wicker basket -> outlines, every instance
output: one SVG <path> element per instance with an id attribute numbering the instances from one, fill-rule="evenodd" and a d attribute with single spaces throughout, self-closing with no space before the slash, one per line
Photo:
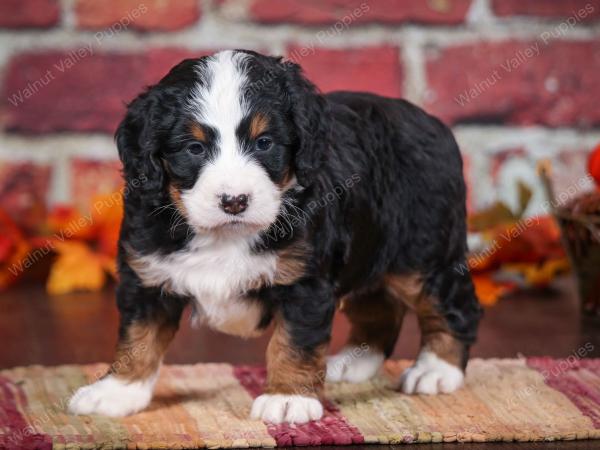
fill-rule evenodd
<path id="1" fill-rule="evenodd" d="M 550 167 L 548 163 L 540 164 L 540 174 L 544 183 L 553 213 L 557 220 L 562 231 L 563 240 L 577 278 L 579 295 L 582 311 L 585 315 L 600 319 L 600 192 L 591 192 L 581 195 L 564 205 L 559 205 L 555 197 L 550 176 Z"/>

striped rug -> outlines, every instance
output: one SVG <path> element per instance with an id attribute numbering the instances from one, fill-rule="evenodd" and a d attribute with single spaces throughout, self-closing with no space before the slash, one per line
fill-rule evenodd
<path id="1" fill-rule="evenodd" d="M 0 371 L 0 448 L 19 449 L 60 448 L 187 448 L 266 447 L 300 445 L 341 445 L 370 443 L 383 444 L 468 441 L 526 441 L 592 439 L 600 439 L 600 360 L 532 358 L 501 360 L 472 360 L 469 365 L 466 386 L 455 394 L 434 396 L 407 396 L 388 389 L 389 377 L 395 377 L 408 365 L 407 361 L 388 362 L 381 377 L 367 383 L 327 385 L 326 414 L 322 420 L 303 425 L 274 425 L 248 419 L 252 399 L 260 393 L 265 377 L 264 368 L 236 367 L 224 364 L 175 365 L 163 367 L 153 403 L 146 411 L 124 419 L 113 419 L 97 416 L 70 416 L 65 413 L 65 406 L 73 390 L 104 373 L 105 365 L 45 367 L 35 366 Z"/>

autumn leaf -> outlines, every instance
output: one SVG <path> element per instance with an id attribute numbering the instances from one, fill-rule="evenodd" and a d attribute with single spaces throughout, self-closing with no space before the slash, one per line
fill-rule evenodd
<path id="1" fill-rule="evenodd" d="M 123 211 L 123 200 L 121 192 L 116 192 L 110 194 L 97 196 L 91 199 L 90 209 L 88 213 L 82 214 L 75 209 L 67 207 L 55 208 L 49 219 L 49 227 L 54 233 L 54 238 L 50 239 L 58 256 L 51 268 L 47 284 L 47 289 L 50 294 L 56 295 L 81 290 L 96 291 L 101 289 L 106 281 L 107 273 L 116 278 L 117 274 L 116 263 L 117 246 Z"/>
<path id="2" fill-rule="evenodd" d="M 51 268 L 47 284 L 47 290 L 50 295 L 58 295 L 68 293 L 79 290 L 98 291 L 102 288 L 106 280 L 106 272 L 109 267 L 109 261 L 106 256 L 95 254 L 85 243 L 77 241 L 66 241 L 62 242 L 55 242 L 54 247 L 58 256 Z"/>
<path id="3" fill-rule="evenodd" d="M 14 248 L 14 244 L 12 240 L 7 235 L 2 234 L 0 237 L 0 263 L 7 261 L 10 257 Z"/>
<path id="4" fill-rule="evenodd" d="M 120 227 L 123 215 L 123 198 L 121 192 L 116 192 L 110 194 L 95 197 L 93 201 L 92 214 L 92 220 L 97 230 L 98 248 L 101 253 L 115 258 L 117 253 L 117 247 L 120 231 Z"/>
<path id="5" fill-rule="evenodd" d="M 9 287 L 18 280 L 19 277 L 23 274 L 24 262 L 30 251 L 29 245 L 24 241 L 16 241 L 8 258 L 0 263 L 0 291 L 4 290 Z"/>
<path id="6" fill-rule="evenodd" d="M 63 205 L 59 205 L 54 207 L 50 212 L 47 218 L 47 229 L 54 237 L 62 240 L 71 239 L 92 239 L 96 233 L 94 228 L 91 214 L 83 215 L 76 209 L 72 207 Z"/>
<path id="7" fill-rule="evenodd" d="M 517 184 L 519 200 L 519 210 L 516 215 L 519 219 L 522 218 L 529 204 L 531 199 L 533 196 L 533 192 L 531 188 L 520 179 Z"/>
<path id="8" fill-rule="evenodd" d="M 504 295 L 513 291 L 513 287 L 504 283 L 500 283 L 493 280 L 492 274 L 488 272 L 488 273 L 473 275 L 473 282 L 475 286 L 475 290 L 480 303 L 485 306 L 491 306 L 497 303 L 498 300 Z"/>
<path id="9" fill-rule="evenodd" d="M 10 216 L 2 209 L 0 210 L 0 291 L 5 289 L 12 285 L 20 276 L 23 272 L 23 263 L 30 250 L 30 246 L 19 228 Z"/>
<path id="10" fill-rule="evenodd" d="M 565 258 L 552 260 L 538 264 L 516 263 L 504 265 L 502 269 L 504 276 L 511 276 L 523 285 L 527 287 L 534 287 L 539 288 L 546 287 L 559 275 L 568 271 L 570 267 L 569 261 Z"/>
<path id="11" fill-rule="evenodd" d="M 541 216 L 522 219 L 518 222 L 507 225 L 499 225 L 481 234 L 487 244 L 487 249 L 470 255 L 469 264 L 470 268 L 478 272 L 496 269 L 507 263 L 537 263 L 549 260 L 563 259 L 565 255 L 561 242 L 560 228 L 552 216 Z"/>
<path id="12" fill-rule="evenodd" d="M 508 206 L 501 202 L 497 202 L 489 207 L 479 212 L 473 214 L 468 217 L 469 230 L 474 231 L 483 231 L 505 224 L 515 222 L 516 218 L 515 216 Z"/>

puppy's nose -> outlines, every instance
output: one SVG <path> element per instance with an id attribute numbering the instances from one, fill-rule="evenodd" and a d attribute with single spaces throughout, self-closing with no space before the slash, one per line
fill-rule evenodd
<path id="1" fill-rule="evenodd" d="M 245 194 L 242 194 L 235 196 L 234 195 L 222 194 L 220 198 L 221 202 L 220 206 L 225 212 L 229 214 L 236 215 L 246 210 L 248 206 L 249 195 Z"/>

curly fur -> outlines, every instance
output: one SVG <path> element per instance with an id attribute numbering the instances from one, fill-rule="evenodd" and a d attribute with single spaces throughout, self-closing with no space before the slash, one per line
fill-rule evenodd
<path id="1" fill-rule="evenodd" d="M 365 302 L 374 297 L 360 292 L 379 292 L 387 274 L 418 276 L 422 283 L 421 297 L 434 299 L 428 314 L 438 315 L 442 330 L 462 345 L 465 354 L 475 337 L 480 311 L 469 273 L 461 273 L 466 254 L 465 193 L 461 155 L 450 130 L 441 122 L 407 101 L 353 92 L 320 93 L 304 76 L 298 64 L 242 50 L 184 61 L 130 104 L 126 115 L 115 136 L 127 181 L 144 176 L 148 181 L 127 192 L 119 252 L 120 285 L 117 293 L 123 334 L 130 324 L 156 319 L 177 323 L 185 305 L 191 303 L 202 315 L 202 296 L 211 294 L 210 268 L 223 267 L 223 280 L 213 288 L 221 303 L 250 302 L 262 312 L 248 326 L 263 329 L 275 318 L 285 329 L 293 352 L 310 360 L 329 341 L 334 310 L 341 297 Z M 278 217 L 252 230 L 233 222 L 231 227 L 199 228 L 193 223 L 182 201 L 223 150 L 223 131 L 202 121 L 203 115 L 194 110 L 194 97 L 201 105 L 217 75 L 216 62 L 227 59 L 232 77 L 239 75 L 239 113 L 243 116 L 235 129 L 239 158 L 245 158 L 265 173 L 272 184 Z M 274 143 L 270 151 L 256 152 L 252 117 L 258 114 Z M 192 156 L 185 150 L 200 135 L 204 157 Z M 173 279 L 165 280 L 168 261 L 177 261 L 189 274 L 173 269 Z M 220 258 L 234 236 L 241 244 L 231 251 L 233 259 Z M 215 264 L 193 264 L 209 248 Z M 151 278 L 153 260 L 162 278 Z M 386 338 L 386 354 L 396 337 Z M 277 267 L 285 267 L 286 274 L 277 276 Z M 302 248 L 302 252 L 290 252 L 289 248 Z M 190 135 L 190 123 L 197 127 Z M 230 177 L 244 177 L 243 171 Z"/>

